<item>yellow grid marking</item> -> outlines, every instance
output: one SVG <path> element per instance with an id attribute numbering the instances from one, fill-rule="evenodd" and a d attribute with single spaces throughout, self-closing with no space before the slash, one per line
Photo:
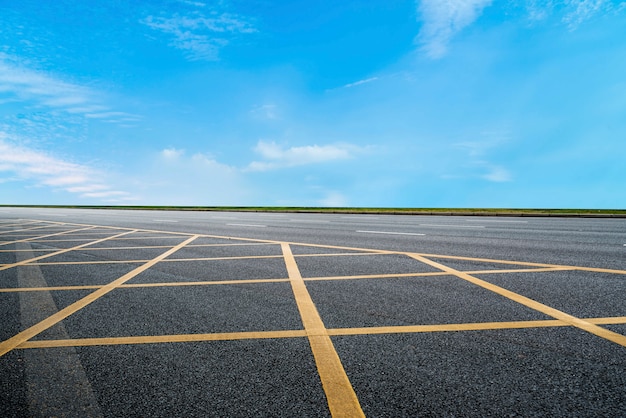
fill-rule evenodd
<path id="1" fill-rule="evenodd" d="M 2 356 L 24 342 L 28 340 L 59 322 L 79 310 L 106 294 L 150 267 L 154 265 L 164 258 L 175 252 L 197 238 L 199 236 L 195 235 L 143 265 L 137 268 L 108 284 L 102 287 L 90 294 L 31 327 L 0 343 L 0 356 Z"/>
<path id="2" fill-rule="evenodd" d="M 535 310 L 605 339 L 626 347 L 626 336 L 617 333 L 601 327 L 541 303 L 529 298 L 477 278 L 465 272 L 459 271 L 428 259 L 417 254 L 406 253 L 417 260 L 430 265 L 495 293 Z"/>
<path id="3" fill-rule="evenodd" d="M 318 371 L 331 413 L 332 417 L 365 417 L 360 404 L 321 318 L 308 292 L 288 243 L 280 243 L 283 250 L 285 262 L 296 301 L 307 336 L 314 356 Z"/>
<path id="4" fill-rule="evenodd" d="M 626 347 L 626 336 L 608 330 L 598 325 L 626 324 L 626 316 L 581 319 L 475 277 L 475 274 L 523 273 L 573 270 L 626 275 L 625 270 L 457 256 L 416 253 L 303 243 L 291 243 L 278 241 L 152 230 L 138 230 L 129 228 L 48 222 L 53 225 L 34 227 L 28 229 L 42 229 L 56 225 L 80 228 L 8 242 L 0 242 L 0 246 L 21 242 L 39 243 L 77 241 L 84 241 L 84 238 L 51 240 L 41 239 L 99 228 L 114 231 L 127 231 L 117 235 L 62 250 L 33 250 L 54 252 L 18 263 L 0 265 L 0 270 L 22 265 L 51 265 L 132 263 L 144 263 L 110 283 L 102 285 L 56 286 L 41 288 L 24 288 L 0 289 L 0 293 L 45 291 L 96 290 L 90 294 L 35 325 L 0 343 L 0 357 L 13 349 L 105 345 L 161 343 L 277 338 L 308 338 L 332 416 L 364 416 L 358 400 L 330 337 L 335 336 L 470 331 L 559 327 L 575 327 Z M 294 330 L 118 337 L 34 341 L 30 339 L 111 291 L 115 289 L 135 288 L 276 283 L 289 281 L 305 330 Z M 556 319 L 548 320 L 470 323 L 344 328 L 326 329 L 306 286 L 306 281 L 377 279 L 420 277 L 432 277 L 437 276 L 455 276 Z M 142 272 L 160 262 L 260 259 L 258 258 L 283 258 L 289 277 L 276 279 L 256 279 L 147 283 L 125 283 Z M 439 270 L 435 272 L 405 273 L 302 278 L 295 258 L 302 257 L 322 257 L 376 255 L 381 254 L 405 255 Z M 41 259 L 72 251 L 127 250 L 169 247 L 166 252 L 150 260 L 119 260 L 84 262 L 36 262 Z M 281 245 L 282 256 L 248 256 L 174 259 L 168 257 L 181 248 L 218 247 L 268 244 Z M 494 264 L 521 266 L 526 268 L 516 268 L 464 271 L 457 270 L 434 261 L 429 258 L 472 261 Z M 188 238 L 174 247 L 166 245 L 88 248 L 103 241 L 182 239 Z M 293 245 L 342 251 L 328 254 L 293 254 L 291 249 Z M 190 244 L 196 237 L 240 241 L 235 243 Z M 156 236 L 128 237 L 124 236 L 137 232 Z M 38 222 L 14 224 L 14 226 L 23 226 Z M 107 232 L 87 233 L 94 235 Z"/>
<path id="5" fill-rule="evenodd" d="M 86 230 L 94 228 L 94 226 L 89 226 L 87 227 L 82 228 L 75 230 L 73 230 L 63 231 L 51 234 L 46 235 L 39 237 L 29 238 L 17 240 L 5 242 L 0 242 L 0 246 L 8 245 L 13 244 L 24 242 L 34 242 L 35 239 L 41 238 L 61 235 L 73 233 L 73 232 Z"/>
<path id="6" fill-rule="evenodd" d="M 48 225 L 44 225 L 42 226 L 37 226 L 29 228 L 19 229 L 18 230 L 12 229 L 4 231 L 0 231 L 0 234 L 14 235 L 23 235 L 21 234 L 14 234 L 17 232 L 30 231 L 40 229 L 50 228 L 53 226 Z M 20 226 L 18 225 L 16 224 L 16 226 Z"/>
<path id="7" fill-rule="evenodd" d="M 134 231 L 129 231 L 119 234 L 115 235 L 111 237 L 107 237 L 96 241 L 69 248 L 60 250 L 52 253 L 46 254 L 29 259 L 25 260 L 15 263 L 5 265 L 0 267 L 0 271 L 11 268 L 32 263 L 37 261 L 43 259 L 51 257 L 79 249 L 85 246 L 100 242 L 106 241 L 106 240 L 125 235 L 132 233 Z"/>

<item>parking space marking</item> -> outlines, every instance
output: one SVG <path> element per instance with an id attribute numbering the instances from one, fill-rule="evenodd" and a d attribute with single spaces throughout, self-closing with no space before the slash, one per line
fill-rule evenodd
<path id="1" fill-rule="evenodd" d="M 64 231 L 56 233 L 44 235 L 44 236 L 29 238 L 11 241 L 3 242 L 0 243 L 0 246 L 9 245 L 18 243 L 23 242 L 36 242 L 34 241 L 40 242 L 41 238 L 43 238 L 61 235 L 68 234 L 75 232 L 92 229 L 95 226 L 89 226 L 87 227 L 81 228 L 74 230 Z"/>
<path id="2" fill-rule="evenodd" d="M 341 417 L 364 417 L 359 401 L 348 378 L 342 363 L 335 349 L 328 333 L 302 278 L 294 256 L 288 243 L 281 243 L 285 261 L 292 288 L 304 327 L 314 356 L 318 371 L 332 416 Z"/>
<path id="3" fill-rule="evenodd" d="M 605 339 L 626 347 L 626 336 L 617 333 L 601 327 L 546 305 L 524 296 L 501 287 L 477 278 L 465 272 L 459 271 L 416 254 L 406 253 L 417 260 L 449 273 L 507 298 L 535 310 Z"/>
<path id="4" fill-rule="evenodd" d="M 332 416 L 364 416 L 359 401 L 331 339 L 335 336 L 453 332 L 561 327 L 575 327 L 625 347 L 626 337 L 599 325 L 626 324 L 626 317 L 578 318 L 544 304 L 475 277 L 480 274 L 535 273 L 572 270 L 626 275 L 626 270 L 456 256 L 418 253 L 233 237 L 90 225 L 49 222 L 49 227 L 74 228 L 50 234 L 42 230 L 45 235 L 6 242 L 0 242 L 0 246 L 21 242 L 39 243 L 74 242 L 85 239 L 45 239 L 100 228 L 109 232 L 85 232 L 78 235 L 116 234 L 65 249 L 35 249 L 47 253 L 18 263 L 0 265 L 0 271 L 21 265 L 125 264 L 142 264 L 131 271 L 104 285 L 53 286 L 42 288 L 1 288 L 0 293 L 51 291 L 94 290 L 90 294 L 27 329 L 0 343 L 0 357 L 14 349 L 32 349 L 57 347 L 140 344 L 287 338 L 304 338 L 308 339 Z M 236 285 L 289 282 L 305 329 L 293 330 L 115 337 L 54 340 L 30 340 L 35 336 L 115 289 L 197 286 Z M 442 324 L 341 328 L 327 329 L 306 287 L 307 282 L 318 281 L 396 279 L 400 280 L 413 277 L 438 277 L 454 276 L 554 318 L 547 320 Z M 287 278 L 225 280 L 146 283 L 127 283 L 131 278 L 160 263 L 231 260 L 267 259 L 283 258 L 288 274 Z M 340 276 L 302 277 L 296 260 L 302 257 L 327 257 L 381 255 L 407 255 L 421 265 L 433 267 L 438 271 L 380 274 L 365 274 Z M 67 253 L 89 251 L 96 257 L 99 251 L 151 249 L 168 249 L 155 258 L 144 260 L 98 260 L 79 262 L 65 262 L 39 261 L 53 256 Z M 247 245 L 280 245 L 282 255 L 259 255 L 185 258 L 167 258 L 182 248 L 206 249 Z M 146 240 L 158 241 L 167 239 L 178 240 L 170 245 L 136 245 L 94 248 L 93 245 L 107 241 Z M 459 260 L 500 265 L 505 268 L 458 270 L 445 265 L 445 260 Z M 331 253 L 293 255 L 292 246 L 302 246 L 336 251 Z M 205 244 L 192 243 L 198 238 L 236 241 Z M 14 224 L 17 228 L 42 222 L 26 221 Z M 261 225 L 236 225 L 266 227 Z M 15 250 L 0 250 L 9 253 Z"/>
<path id="5" fill-rule="evenodd" d="M 0 271 L 3 270 L 19 266 L 28 264 L 43 259 L 62 254 L 79 249 L 86 246 L 106 241 L 106 240 L 125 235 L 132 233 L 132 231 L 128 231 L 116 235 L 112 237 L 107 237 L 96 241 L 92 241 L 88 243 L 73 247 L 65 249 L 63 249 L 50 253 L 39 256 L 33 258 L 10 264 L 0 267 Z"/>
<path id="6" fill-rule="evenodd" d="M 98 289 L 92 293 L 38 323 L 8 339 L 0 343 L 0 356 L 2 356 L 24 342 L 30 339 L 101 297 L 108 293 L 145 270 L 182 248 L 187 244 L 198 238 L 198 235 L 194 235 L 186 240 L 148 262 L 106 285 Z M 23 263 L 15 263 L 20 265 Z"/>

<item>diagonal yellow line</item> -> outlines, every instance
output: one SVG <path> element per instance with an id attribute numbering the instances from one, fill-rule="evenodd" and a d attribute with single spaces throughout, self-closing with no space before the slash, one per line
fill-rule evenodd
<path id="1" fill-rule="evenodd" d="M 622 335 L 586 321 L 526 297 L 498 286 L 477 278 L 467 273 L 459 271 L 444 265 L 428 259 L 418 254 L 406 253 L 417 260 L 446 272 L 505 297 L 509 299 L 571 325 L 620 345 L 626 347 L 626 336 Z"/>
<path id="2" fill-rule="evenodd" d="M 26 238 L 24 239 L 5 242 L 0 243 L 0 246 L 8 245 L 13 244 L 24 242 L 29 242 L 37 240 L 43 238 L 61 235 L 68 234 L 81 231 L 96 228 L 93 226 L 90 226 L 78 229 L 59 232 L 42 236 L 38 236 L 30 238 Z"/>
<path id="3" fill-rule="evenodd" d="M 199 236 L 195 235 L 181 243 L 141 266 L 137 268 L 79 300 L 38 323 L 8 339 L 0 343 L 0 357 L 7 353 L 31 338 L 47 329 L 106 294 L 110 292 L 137 275 L 146 270 L 180 249 L 197 238 Z M 126 232 L 131 233 L 132 231 Z"/>
<path id="4" fill-rule="evenodd" d="M 448 259 L 472 261 L 500 264 L 516 265 L 536 267 L 553 268 L 558 268 L 570 270 L 576 270 L 598 272 L 617 274 L 626 274 L 626 270 L 600 268 L 580 266 L 560 265 L 541 263 L 518 261 L 504 260 L 458 256 L 440 255 L 436 254 L 414 253 L 403 253 L 409 255 L 417 255 L 428 258 L 435 258 Z"/>
<path id="5" fill-rule="evenodd" d="M 316 364 L 332 417 L 365 417 L 360 404 L 330 337 L 304 283 L 290 247 L 288 243 L 281 243 L 285 262 L 295 298 Z"/>
<path id="6" fill-rule="evenodd" d="M 133 233 L 133 231 L 128 231 L 113 236 L 107 237 L 94 241 L 90 241 L 90 242 L 73 247 L 46 254 L 36 257 L 0 267 L 0 271 L 19 266 L 31 263 L 39 260 L 51 257 L 72 251 L 79 249 L 83 247 L 95 244 L 119 237 L 125 235 Z"/>
<path id="7" fill-rule="evenodd" d="M 7 234 L 11 235 L 18 232 L 31 231 L 41 229 L 50 228 L 57 225 L 42 225 L 44 226 L 39 226 L 28 228 L 19 229 L 15 230 L 15 229 L 4 231 L 0 231 L 0 234 L 5 235 L 3 234 Z"/>

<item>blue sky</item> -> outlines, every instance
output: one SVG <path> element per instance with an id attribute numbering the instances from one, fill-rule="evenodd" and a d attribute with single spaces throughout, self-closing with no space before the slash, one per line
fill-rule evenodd
<path id="1" fill-rule="evenodd" d="M 419 207 L 626 208 L 626 2 L 604 0 L 444 0 L 278 1 L 270 0 L 166 1 L 0 1 L 0 204 L 245 205 Z"/>

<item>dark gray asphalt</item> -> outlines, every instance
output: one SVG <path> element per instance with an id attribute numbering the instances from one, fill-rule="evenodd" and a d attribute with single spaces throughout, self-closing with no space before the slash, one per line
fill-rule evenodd
<path id="1" fill-rule="evenodd" d="M 188 234 L 205 234 L 160 263 L 132 277 L 123 287 L 113 290 L 30 339 L 43 342 L 67 339 L 299 331 L 304 328 L 278 242 L 290 242 L 301 274 L 327 330 L 341 330 L 331 339 L 366 417 L 429 416 L 598 416 L 619 417 L 626 416 L 626 347 L 572 326 L 485 327 L 481 330 L 340 334 L 342 329 L 554 320 L 551 316 L 451 274 L 430 275 L 441 271 L 402 253 L 430 254 L 429 259 L 581 319 L 602 318 L 604 329 L 626 336 L 626 219 L 537 218 L 234 213 L 0 208 L 0 267 L 123 232 L 124 229 L 97 228 L 21 243 L 1 244 L 79 228 L 75 224 L 142 230 L 113 241 L 107 241 L 40 260 L 41 264 L 0 269 L 0 341 L 4 341 L 95 291 L 83 286 L 103 286 L 119 278 L 188 238 Z M 0 358 L 0 416 L 330 416 L 325 393 L 306 337 L 203 341 L 32 348 L 16 347 Z M 549 264 L 613 270 L 601 271 L 574 269 L 528 272 L 528 265 L 488 262 L 480 259 Z M 11 291 L 19 287 L 69 286 L 44 292 Z M 368 255 L 356 249 L 386 250 L 397 253 Z M 237 238 L 276 241 L 258 246 Z M 445 256 L 460 256 L 472 259 L 450 259 Z M 11 232 L 31 227 L 45 228 Z M 364 275 L 376 277 L 345 279 Z"/>

